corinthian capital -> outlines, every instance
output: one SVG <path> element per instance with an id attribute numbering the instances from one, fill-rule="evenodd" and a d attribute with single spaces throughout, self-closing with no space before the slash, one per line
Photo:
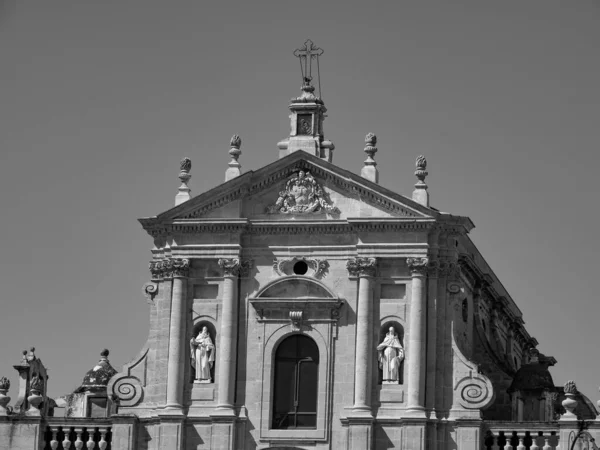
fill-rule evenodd
<path id="1" fill-rule="evenodd" d="M 428 268 L 429 262 L 428 258 L 407 258 L 407 264 L 412 275 L 427 275 Z"/>
<path id="2" fill-rule="evenodd" d="M 241 260 L 237 258 L 233 258 L 231 259 L 219 259 L 218 264 L 223 270 L 225 276 L 246 276 L 252 266 L 252 260 Z"/>
<path id="3" fill-rule="evenodd" d="M 190 264 L 189 259 L 171 259 L 171 277 L 189 277 L 189 268 Z"/>
<path id="4" fill-rule="evenodd" d="M 168 258 L 168 259 L 150 261 L 149 266 L 151 274 L 151 279 L 154 281 L 160 280 L 164 278 L 179 277 L 187 277 L 189 274 L 189 268 L 190 264 L 189 259 Z"/>
<path id="5" fill-rule="evenodd" d="M 377 258 L 364 258 L 356 257 L 348 260 L 347 265 L 347 269 L 351 276 L 375 276 L 377 267 Z"/>

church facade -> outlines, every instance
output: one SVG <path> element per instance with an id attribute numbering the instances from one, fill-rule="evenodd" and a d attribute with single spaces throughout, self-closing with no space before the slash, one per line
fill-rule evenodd
<path id="1" fill-rule="evenodd" d="M 468 236 L 473 224 L 469 218 L 442 212 L 430 206 L 426 182 L 427 162 L 421 155 L 416 160 L 417 183 L 411 198 L 400 195 L 378 185 L 376 137 L 370 133 L 365 137 L 366 162 L 359 176 L 333 164 L 334 144 L 325 138 L 323 125 L 326 108 L 313 87 L 309 64 L 321 53 L 308 41 L 298 52 L 305 73 L 301 94 L 290 102 L 290 136 L 278 143 L 279 159 L 257 171 L 241 172 L 241 139 L 234 135 L 224 184 L 192 198 L 188 185 L 192 161 L 183 159 L 175 208 L 139 221 L 153 241 L 148 282 L 143 289 L 151 315 L 148 341 L 137 357 L 118 371 L 109 364 L 106 351 L 76 392 L 56 400 L 44 397 L 47 377 L 35 352 L 25 352 L 20 368 L 21 384 L 17 403 L 9 408 L 5 390 L 0 389 L 0 448 L 177 449 L 387 449 L 428 450 L 500 448 L 554 449 L 576 437 L 578 419 L 595 419 L 596 409 L 574 386 L 555 387 L 547 369 L 557 361 L 536 351 L 537 341 L 526 331 L 521 312 Z M 64 418 L 52 415 L 58 406 L 66 408 Z M 598 421 L 588 431 L 595 436 Z"/>

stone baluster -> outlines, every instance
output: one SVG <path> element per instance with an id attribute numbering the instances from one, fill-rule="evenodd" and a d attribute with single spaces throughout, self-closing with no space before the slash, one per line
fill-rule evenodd
<path id="1" fill-rule="evenodd" d="M 166 265 L 165 278 L 172 277 L 173 281 L 171 306 L 170 333 L 167 376 L 167 394 L 166 409 L 182 410 L 183 405 L 183 373 L 186 361 L 184 349 L 186 338 L 186 322 L 185 318 L 187 294 L 187 278 L 189 274 L 189 266 L 190 264 L 188 259 L 170 259 L 165 262 Z"/>
<path id="2" fill-rule="evenodd" d="M 57 436 L 59 429 L 58 427 L 51 427 L 51 431 L 52 437 L 50 442 L 50 446 L 52 450 L 56 450 L 58 447 L 59 443 L 57 439 Z"/>
<path id="3" fill-rule="evenodd" d="M 100 428 L 100 439 L 98 443 L 98 446 L 100 450 L 106 450 L 108 443 L 105 439 L 106 438 L 107 430 L 108 432 L 107 428 Z"/>
<path id="4" fill-rule="evenodd" d="M 543 450 L 552 450 L 552 448 L 549 443 L 549 436 L 544 436 L 544 445 L 542 449 Z"/>
<path id="5" fill-rule="evenodd" d="M 501 435 L 497 434 L 492 436 L 492 444 L 490 448 L 492 450 L 500 450 L 500 447 L 498 442 Z"/>
<path id="6" fill-rule="evenodd" d="M 74 443 L 75 444 L 75 448 L 78 450 L 82 449 L 84 444 L 83 440 L 81 438 L 83 431 L 83 429 L 81 428 L 76 428 L 75 431 L 76 435 L 76 439 Z"/>
<path id="7" fill-rule="evenodd" d="M 242 263 L 240 259 L 234 258 L 232 259 L 219 259 L 218 262 L 223 271 L 223 290 L 222 309 L 220 333 L 220 344 L 218 366 L 218 398 L 217 407 L 219 411 L 228 414 L 233 414 L 235 370 L 236 370 L 236 350 L 238 323 L 237 316 L 238 288 L 238 278 L 241 271 L 245 271 L 248 267 L 247 262 Z"/>
<path id="8" fill-rule="evenodd" d="M 64 438 L 62 442 L 63 449 L 68 450 L 71 448 L 72 443 L 70 439 L 70 435 L 71 431 L 70 428 L 63 428 L 64 436 Z"/>
<path id="9" fill-rule="evenodd" d="M 539 450 L 540 448 L 537 443 L 537 441 L 539 437 L 537 434 L 538 433 L 531 433 L 530 436 L 532 440 L 532 443 L 530 447 L 530 450 Z"/>
<path id="10" fill-rule="evenodd" d="M 505 445 L 503 450 L 513 450 L 513 446 L 510 443 L 511 438 L 510 434 L 509 436 L 504 435 L 506 436 L 506 445 Z"/>
<path id="11" fill-rule="evenodd" d="M 425 336 L 426 294 L 425 282 L 429 260 L 427 258 L 407 258 L 407 264 L 411 273 L 412 279 L 411 299 L 409 325 L 409 336 L 407 352 L 408 376 L 408 390 L 407 413 L 416 416 L 425 416 L 424 399 L 424 384 L 426 345 Z"/>
<path id="12" fill-rule="evenodd" d="M 526 446 L 524 444 L 524 436 L 518 436 L 519 443 L 518 444 L 516 448 L 516 450 L 526 450 Z"/>
<path id="13" fill-rule="evenodd" d="M 361 413 L 371 416 L 370 396 L 371 392 L 372 341 L 373 289 L 373 279 L 376 273 L 377 263 L 376 258 L 355 258 L 348 261 L 347 268 L 351 276 L 359 277 L 356 328 L 355 376 L 353 412 Z"/>
<path id="14" fill-rule="evenodd" d="M 88 441 L 86 442 L 86 446 L 88 450 L 92 450 L 94 449 L 96 445 L 94 439 L 95 429 L 93 428 L 89 428 L 87 429 L 88 433 Z"/>

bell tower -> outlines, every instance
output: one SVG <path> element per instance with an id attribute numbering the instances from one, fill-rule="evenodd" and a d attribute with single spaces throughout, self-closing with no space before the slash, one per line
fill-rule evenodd
<path id="1" fill-rule="evenodd" d="M 280 158 L 298 150 L 303 150 L 332 163 L 332 157 L 334 146 L 332 142 L 324 139 L 323 123 L 327 110 L 321 98 L 319 63 L 319 57 L 323 54 L 323 50 L 315 46 L 311 40 L 307 40 L 303 47 L 294 51 L 294 55 L 299 58 L 303 83 L 301 88 L 302 92 L 300 96 L 292 99 L 289 108 L 291 112 L 290 116 L 291 126 L 290 136 L 278 143 L 279 153 Z M 319 96 L 315 96 L 315 88 L 312 84 L 312 62 L 316 60 L 317 78 L 319 82 Z"/>

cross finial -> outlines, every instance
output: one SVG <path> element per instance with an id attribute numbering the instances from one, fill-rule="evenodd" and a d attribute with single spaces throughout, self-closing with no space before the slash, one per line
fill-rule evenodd
<path id="1" fill-rule="evenodd" d="M 295 50 L 293 54 L 299 58 L 303 82 L 303 86 L 309 86 L 312 80 L 312 61 L 316 59 L 317 65 L 317 73 L 319 70 L 319 57 L 324 53 L 323 49 L 316 47 L 312 41 L 308 39 L 301 48 Z M 319 90 L 320 92 L 320 85 Z"/>

